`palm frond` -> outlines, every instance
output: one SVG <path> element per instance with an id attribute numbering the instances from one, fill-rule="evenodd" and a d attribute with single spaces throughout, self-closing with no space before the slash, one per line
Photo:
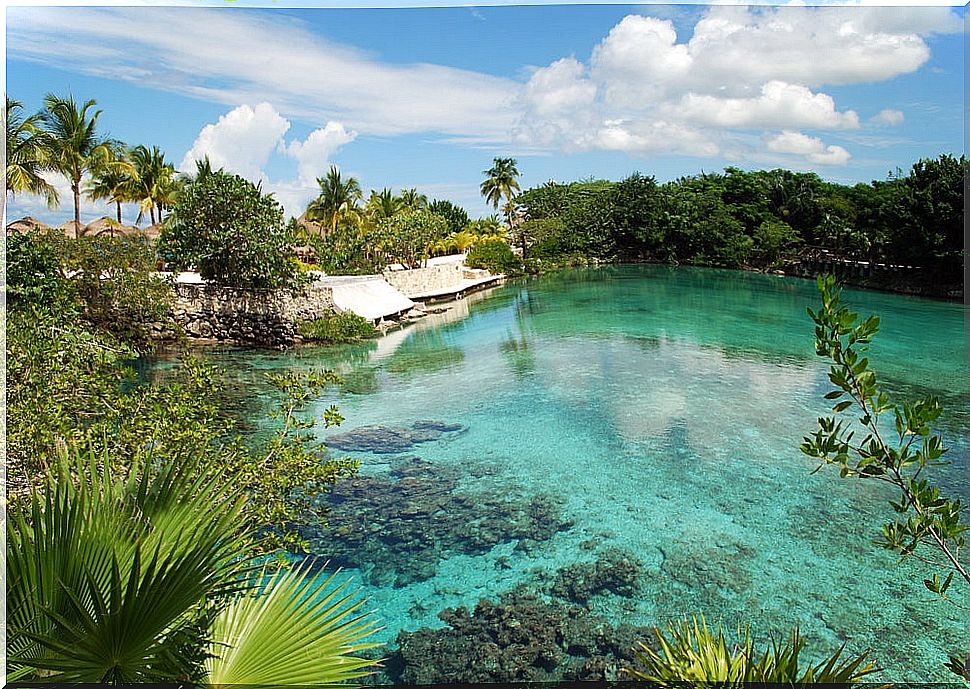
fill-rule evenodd
<path id="1" fill-rule="evenodd" d="M 13 516 L 8 560 L 9 664 L 18 675 L 43 670 L 51 681 L 152 681 L 188 671 L 185 664 L 175 653 L 173 639 L 189 634 L 200 607 L 240 590 L 246 582 L 246 562 L 239 558 L 245 535 L 238 528 L 242 507 L 239 489 L 228 485 L 196 459 L 154 466 L 150 456 L 142 467 L 134 467 L 127 478 L 111 475 L 109 457 L 84 448 L 64 456 L 42 492 L 33 494 L 29 518 Z"/>
<path id="2" fill-rule="evenodd" d="M 342 682 L 366 675 L 365 669 L 377 662 L 350 655 L 379 645 L 360 642 L 377 630 L 376 621 L 370 612 L 359 613 L 363 600 L 353 601 L 354 593 L 346 593 L 347 581 L 335 585 L 335 572 L 321 586 L 309 574 L 309 566 L 298 566 L 288 571 L 282 570 L 272 575 L 262 574 L 256 587 L 236 598 L 217 615 L 212 627 L 211 656 L 206 662 L 209 683 L 216 685 L 246 684 L 317 685 Z"/>

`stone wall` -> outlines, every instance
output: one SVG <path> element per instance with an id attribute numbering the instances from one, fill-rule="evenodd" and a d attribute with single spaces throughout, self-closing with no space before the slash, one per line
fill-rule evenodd
<path id="1" fill-rule="evenodd" d="M 312 284 L 300 290 L 272 289 L 243 289 L 200 284 L 175 283 L 173 287 L 174 298 L 171 314 L 176 324 L 192 339 L 220 341 L 268 346 L 279 346 L 299 342 L 297 326 L 300 321 L 316 319 L 335 312 L 330 286 Z M 178 337 L 177 332 L 158 324 L 155 329 L 157 335 L 163 339 Z"/>
<path id="2" fill-rule="evenodd" d="M 442 291 L 458 287 L 464 279 L 464 267 L 462 258 L 458 258 L 453 261 L 434 264 L 427 267 L 408 270 L 386 270 L 382 276 L 391 285 L 408 297 Z"/>

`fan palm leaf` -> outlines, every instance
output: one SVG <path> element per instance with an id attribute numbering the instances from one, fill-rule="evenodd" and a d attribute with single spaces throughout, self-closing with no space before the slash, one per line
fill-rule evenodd
<path id="1" fill-rule="evenodd" d="M 14 672 L 25 676 L 40 670 L 51 681 L 108 682 L 175 679 L 189 671 L 193 664 L 179 649 L 193 646 L 179 641 L 198 635 L 194 626 L 207 607 L 243 586 L 245 562 L 237 554 L 245 549 L 244 534 L 238 529 L 242 507 L 239 491 L 194 460 L 153 467 L 150 460 L 132 470 L 127 480 L 119 480 L 108 471 L 108 458 L 87 450 L 64 457 L 42 492 L 33 494 L 29 519 L 15 515 L 11 521 L 8 563 L 9 663 Z"/>
<path id="2" fill-rule="evenodd" d="M 207 681 L 212 685 L 253 684 L 290 685 L 297 684 L 329 685 L 370 674 L 364 669 L 377 662 L 348 655 L 379 645 L 360 641 L 376 631 L 376 621 L 370 612 L 359 613 L 363 600 L 354 601 L 354 592 L 346 592 L 347 581 L 337 584 L 333 573 L 321 586 L 309 573 L 309 566 L 299 566 L 289 570 L 281 570 L 272 575 L 262 574 L 255 588 L 238 596 L 216 616 L 211 629 L 211 647 L 206 661 Z"/>

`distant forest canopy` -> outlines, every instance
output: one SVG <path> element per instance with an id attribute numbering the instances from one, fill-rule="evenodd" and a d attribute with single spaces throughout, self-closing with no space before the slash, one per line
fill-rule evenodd
<path id="1" fill-rule="evenodd" d="M 729 166 L 722 175 L 705 173 L 658 185 L 654 178 L 636 173 L 619 182 L 589 180 L 563 184 L 552 182 L 523 191 L 515 200 L 519 215 L 516 235 L 532 260 L 558 260 L 575 254 L 602 259 L 643 260 L 726 266 L 775 267 L 819 247 L 837 258 L 926 268 L 938 282 L 962 282 L 964 177 L 967 171 L 966 157 L 943 156 L 917 161 L 906 174 L 898 170 L 885 180 L 848 186 L 824 181 L 816 174 L 784 170 L 746 171 Z"/>

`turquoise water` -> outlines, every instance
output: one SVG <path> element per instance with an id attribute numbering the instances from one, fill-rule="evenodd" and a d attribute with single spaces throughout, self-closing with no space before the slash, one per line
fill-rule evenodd
<path id="1" fill-rule="evenodd" d="M 323 395 L 314 411 L 336 403 L 347 421 L 321 434 L 353 449 L 358 427 L 387 426 L 399 446 L 342 452 L 362 459 L 360 490 L 334 504 L 332 525 L 312 542 L 322 558 L 335 557 L 355 577 L 385 623 L 380 639 L 392 643 L 399 631 L 443 626 L 436 614 L 445 607 L 470 606 L 523 583 L 541 591 L 559 568 L 619 547 L 643 565 L 634 596 L 594 595 L 589 605 L 614 621 L 648 626 L 698 611 L 731 627 L 743 620 L 761 637 L 799 625 L 812 650 L 872 650 L 886 680 L 946 680 L 945 651 L 970 646 L 968 612 L 938 601 L 920 583 L 928 571 L 917 561 L 902 562 L 873 544 L 893 493 L 873 482 L 839 479 L 834 469 L 820 470 L 796 448 L 826 410 L 827 366 L 813 352 L 812 325 L 804 310 L 818 301 L 813 281 L 728 271 L 632 266 L 573 271 L 515 283 L 459 303 L 449 312 L 362 346 L 215 355 L 243 381 L 266 369 L 332 366 L 346 374 L 347 388 Z M 938 428 L 945 435 L 953 465 L 937 473 L 948 493 L 970 498 L 970 392 L 962 305 L 847 289 L 844 295 L 855 311 L 880 314 L 883 326 L 869 357 L 884 386 L 901 399 L 936 393 L 946 408 Z M 430 432 L 412 428 L 421 419 L 439 422 Z M 548 500 L 537 518 L 534 497 Z M 964 587 L 953 598 L 970 606 Z M 522 534 L 543 524 L 535 539 Z"/>

